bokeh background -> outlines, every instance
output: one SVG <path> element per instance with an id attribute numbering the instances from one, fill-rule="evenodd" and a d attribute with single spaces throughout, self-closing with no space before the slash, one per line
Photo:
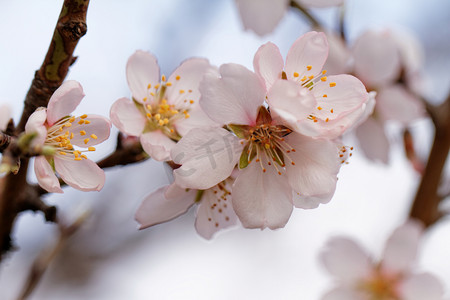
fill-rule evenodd
<path id="1" fill-rule="evenodd" d="M 170 172 L 160 163 L 150 160 L 139 164 L 108 170 L 105 188 L 100 192 L 83 193 L 67 187 L 64 194 L 45 197 L 47 202 L 58 206 L 62 215 L 69 220 L 84 210 L 92 210 L 92 216 L 55 259 L 30 299 L 111 299 L 317 299 L 332 286 L 332 279 L 324 270 L 317 258 L 326 240 L 331 236 L 344 235 L 354 238 L 376 257 L 381 252 L 385 240 L 392 230 L 405 220 L 419 179 L 405 158 L 400 142 L 399 129 L 394 123 L 388 130 L 393 145 L 390 166 L 367 161 L 358 150 L 357 143 L 351 135 L 345 138 L 345 144 L 355 146 L 354 157 L 341 170 L 336 194 L 330 203 L 313 210 L 295 210 L 285 228 L 275 231 L 238 229 L 224 232 L 211 241 L 206 241 L 197 235 L 194 228 L 194 209 L 175 220 L 138 232 L 133 216 L 143 196 L 170 181 Z M 193 56 L 206 57 L 215 65 L 232 62 L 242 64 L 251 69 L 253 56 L 259 46 L 268 41 L 278 44 L 284 56 L 294 40 L 310 29 L 308 25 L 296 11 L 289 11 L 273 33 L 261 38 L 250 32 L 244 32 L 233 0 L 172 0 L 120 1 L 96 0 L 91 2 L 88 13 L 88 33 L 80 42 L 75 52 L 79 58 L 67 77 L 82 83 L 86 95 L 76 112 L 109 115 L 109 108 L 116 99 L 130 95 L 125 76 L 125 65 L 129 56 L 137 49 L 148 50 L 157 56 L 162 70 L 167 76 L 185 59 Z M 424 69 L 427 97 L 436 102 L 443 101 L 450 89 L 450 2 L 446 0 L 364 0 L 347 0 L 346 28 L 350 42 L 368 28 L 405 28 L 416 34 L 424 46 L 426 63 Z M 10 103 L 16 120 L 20 117 L 23 101 L 35 71 L 42 64 L 63 0 L 15 1 L 0 0 L 0 103 Z M 23 213 L 15 225 L 14 236 L 17 248 L 0 266 L 0 299 L 15 299 L 23 285 L 31 265 L 38 255 L 53 245 L 57 237 L 56 225 L 45 223 L 41 214 Z M 450 220 L 444 219 L 424 236 L 418 262 L 419 269 L 433 272 L 441 278 L 450 296 Z M 426 157 L 432 135 L 430 121 L 424 120 L 411 124 L 420 155 Z M 330 28 L 336 28 L 339 12 L 334 8 L 312 10 L 314 14 Z M 114 127 L 110 141 L 98 147 L 92 158 L 99 159 L 114 150 L 117 131 Z"/>

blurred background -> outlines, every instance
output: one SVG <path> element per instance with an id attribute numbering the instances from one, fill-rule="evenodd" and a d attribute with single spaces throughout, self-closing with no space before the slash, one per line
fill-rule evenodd
<path id="1" fill-rule="evenodd" d="M 400 141 L 399 130 L 395 125 L 389 126 L 389 136 L 393 144 L 389 166 L 368 161 L 356 148 L 349 164 L 342 167 L 335 196 L 330 203 L 313 210 L 295 210 L 285 228 L 277 231 L 236 229 L 221 233 L 211 241 L 206 241 L 197 235 L 194 228 L 195 209 L 172 221 L 139 232 L 133 215 L 145 195 L 170 181 L 170 176 L 163 164 L 150 160 L 143 163 L 108 170 L 106 184 L 101 192 L 82 193 L 67 187 L 62 195 L 52 195 L 45 198 L 46 203 L 58 206 L 63 217 L 71 221 L 85 209 L 92 210 L 92 216 L 70 240 L 53 262 L 30 299 L 291 299 L 315 300 L 333 286 L 332 280 L 317 259 L 323 245 L 330 236 L 344 235 L 355 239 L 376 257 L 382 250 L 384 242 L 393 229 L 405 220 L 420 177 L 414 171 L 406 159 Z M 215 0 L 117 1 L 97 0 L 91 2 L 88 12 L 88 33 L 79 43 L 75 53 L 78 57 L 67 78 L 81 82 L 86 95 L 75 114 L 93 113 L 109 116 L 109 108 L 116 99 L 130 95 L 125 76 L 125 67 L 128 57 L 138 49 L 150 51 L 157 57 L 163 73 L 168 75 L 185 59 L 193 56 L 206 57 L 215 65 L 232 62 L 242 64 L 252 70 L 253 56 L 259 46 L 268 41 L 276 43 L 284 56 L 293 42 L 311 28 L 297 11 L 289 11 L 273 33 L 261 38 L 250 32 L 244 32 L 233 0 Z M 350 43 L 368 28 L 405 28 L 417 35 L 425 50 L 426 96 L 436 103 L 445 99 L 450 87 L 450 2 L 445 0 L 420 1 L 416 0 L 348 0 L 345 22 Z M 40 67 L 48 47 L 63 1 L 0 0 L 0 103 L 10 103 L 16 122 L 20 117 L 23 100 L 36 70 Z M 55 224 L 45 224 L 42 214 L 26 213 L 20 216 L 14 230 L 15 250 L 0 265 L 0 299 L 15 299 L 24 285 L 30 266 L 39 254 L 54 245 L 58 232 Z M 450 221 L 444 218 L 426 234 L 419 255 L 419 269 L 432 272 L 441 279 L 450 295 Z M 413 134 L 417 137 L 420 155 L 425 158 L 432 138 L 431 125 L 426 119 L 412 124 Z M 340 11 L 336 8 L 311 10 L 328 28 L 336 28 Z M 117 129 L 113 128 L 112 139 L 100 146 L 91 158 L 100 159 L 114 150 Z M 356 146 L 355 137 L 347 136 L 344 144 Z"/>

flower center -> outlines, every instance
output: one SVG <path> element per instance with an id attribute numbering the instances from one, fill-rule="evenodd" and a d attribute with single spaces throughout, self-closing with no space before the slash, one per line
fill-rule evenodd
<path id="1" fill-rule="evenodd" d="M 374 275 L 374 276 L 364 283 L 363 282 L 362 288 L 366 291 L 370 293 L 371 297 L 370 299 L 383 300 L 398 300 L 400 299 L 396 290 L 396 286 L 398 282 L 399 278 L 398 276 L 388 276 L 384 274 L 377 270 Z"/>
<path id="2" fill-rule="evenodd" d="M 98 138 L 93 132 L 89 135 L 86 131 L 87 127 L 91 122 L 86 118 L 89 117 L 85 114 L 79 117 L 70 116 L 62 118 L 61 120 L 57 122 L 47 129 L 47 136 L 44 145 L 53 147 L 56 151 L 56 155 L 63 159 L 72 159 L 76 161 L 80 161 L 83 159 L 88 159 L 86 155 L 81 153 L 91 151 L 96 151 L 95 147 L 90 146 L 85 150 L 75 150 L 72 142 L 77 141 L 87 145 L 91 139 L 95 140 Z"/>

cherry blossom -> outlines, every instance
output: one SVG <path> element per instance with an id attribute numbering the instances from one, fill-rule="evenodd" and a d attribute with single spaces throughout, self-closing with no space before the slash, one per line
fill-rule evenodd
<path id="1" fill-rule="evenodd" d="M 414 267 L 418 246 L 423 229 L 420 223 L 413 221 L 409 221 L 396 229 L 387 241 L 382 258 L 378 261 L 373 259 L 356 243 L 350 239 L 342 237 L 332 238 L 327 244 L 320 257 L 324 266 L 336 279 L 337 286 L 323 296 L 322 300 L 339 300 L 343 299 L 364 300 L 376 299 L 381 300 L 443 300 L 443 287 L 436 277 L 428 273 L 415 272 Z"/>
<path id="2" fill-rule="evenodd" d="M 291 1 L 289 0 L 235 0 L 241 19 L 246 30 L 250 29 L 260 36 L 263 36 L 272 32 L 279 23 L 288 9 Z M 345 0 L 295 0 L 297 3 L 306 7 L 324 7 L 341 5 Z"/>
<path id="3" fill-rule="evenodd" d="M 53 150 L 51 154 L 36 156 L 34 163 L 34 169 L 39 185 L 49 192 L 62 193 L 59 181 L 55 174 L 55 170 L 65 183 L 81 191 L 100 191 L 105 183 L 105 173 L 98 167 L 96 163 L 88 159 L 84 153 L 96 150 L 94 146 L 104 141 L 109 137 L 111 124 L 109 120 L 101 116 L 84 114 L 76 117 L 70 115 L 80 103 L 84 95 L 81 85 L 75 81 L 66 81 L 54 93 L 50 99 L 47 108 L 39 108 L 31 115 L 26 124 L 25 128 L 26 134 L 37 133 L 37 137 L 33 141 L 33 148 L 42 150 L 44 146 Z M 77 151 L 74 146 L 82 149 Z"/>
<path id="4" fill-rule="evenodd" d="M 200 126 L 214 126 L 213 122 L 203 113 L 198 104 L 199 96 L 198 86 L 205 73 L 216 71 L 205 58 L 192 58 L 183 62 L 167 79 L 165 75 L 160 76 L 160 70 L 156 59 L 152 54 L 142 51 L 138 51 L 129 58 L 126 69 L 128 83 L 132 93 L 132 100 L 125 98 L 118 99 L 111 107 L 110 116 L 113 123 L 121 131 L 129 135 L 139 137 L 144 150 L 155 160 L 162 161 L 169 159 L 170 150 L 181 137 L 191 129 Z"/>
<path id="5" fill-rule="evenodd" d="M 137 211 L 135 217 L 140 225 L 140 229 L 147 228 L 168 221 L 185 213 L 192 205 L 197 204 L 195 227 L 199 235 L 206 239 L 210 239 L 220 230 L 231 227 L 237 224 L 237 217 L 233 209 L 231 201 L 231 187 L 234 180 L 231 177 L 206 190 L 188 189 L 178 187 L 175 183 L 160 188 L 154 192 L 146 196 Z"/>

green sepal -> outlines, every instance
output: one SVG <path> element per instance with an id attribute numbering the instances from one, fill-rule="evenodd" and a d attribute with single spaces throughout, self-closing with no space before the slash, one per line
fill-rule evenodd
<path id="1" fill-rule="evenodd" d="M 200 202 L 203 195 L 205 191 L 206 190 L 198 190 L 196 194 L 195 200 L 194 201 L 195 203 L 199 203 Z"/>
<path id="2" fill-rule="evenodd" d="M 247 125 L 228 124 L 227 126 L 238 138 L 243 139 L 247 139 L 249 136 L 249 131 L 251 128 L 251 126 Z"/>

